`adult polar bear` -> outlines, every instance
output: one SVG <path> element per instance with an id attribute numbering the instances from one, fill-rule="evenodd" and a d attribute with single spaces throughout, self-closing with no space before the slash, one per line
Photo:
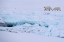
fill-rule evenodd
<path id="1" fill-rule="evenodd" d="M 53 10 L 57 11 L 61 11 L 60 7 L 55 7 Z"/>
<path id="2" fill-rule="evenodd" d="M 45 6 L 44 9 L 45 7 L 44 11 L 47 10 L 45 11 L 49 11 L 53 9 L 49 6 Z"/>

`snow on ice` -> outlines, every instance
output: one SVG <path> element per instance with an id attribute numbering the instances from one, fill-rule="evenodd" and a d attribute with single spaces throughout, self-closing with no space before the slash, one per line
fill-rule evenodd
<path id="1" fill-rule="evenodd" d="M 7 1 L 0 1 L 0 2 L 3 2 L 3 4 L 1 3 L 2 5 L 0 7 L 1 7 L 0 10 L 0 22 L 3 24 L 0 24 L 1 28 L 0 26 L 0 42 L 64 42 L 64 13 L 63 15 L 64 11 L 63 13 L 64 9 L 63 10 L 64 6 L 62 5 L 64 2 L 63 0 L 62 1 L 54 0 L 46 1 L 48 0 L 38 0 L 40 1 L 36 0 L 38 1 L 34 0 L 29 0 L 25 1 L 27 0 L 22 1 L 22 0 L 21 1 L 19 0 L 15 1 L 17 0 L 9 0 L 11 1 L 5 0 Z M 53 8 L 57 6 L 59 6 L 61 9 L 61 11 L 42 11 L 44 10 L 43 7 L 48 5 L 51 6 Z M 50 4 L 53 3 L 52 5 Z"/>
<path id="2" fill-rule="evenodd" d="M 64 39 L 63 38 L 51 37 L 38 35 L 31 33 L 14 33 L 8 32 L 0 31 L 0 42 L 64 42 Z"/>
<path id="3" fill-rule="evenodd" d="M 30 12 L 25 13 L 25 12 L 17 15 L 15 14 L 5 14 L 4 12 L 4 16 L 2 13 L 1 16 L 3 20 L 4 20 L 8 27 L 3 28 L 5 27 L 2 28 L 1 26 L 0 28 L 1 31 L 7 31 L 17 33 L 19 32 L 24 33 L 33 33 L 45 36 L 51 36 L 64 38 L 64 31 L 63 33 L 64 28 L 63 30 L 64 26 L 63 27 L 64 23 L 64 22 L 62 23 L 64 16 L 63 18 L 64 15 L 62 14 L 63 15 L 57 14 L 59 15 L 50 13 L 44 12 L 46 13 L 42 12 L 44 13 L 38 12 L 34 12 L 30 13 Z M 48 14 L 49 14 L 49 15 L 48 16 Z"/>

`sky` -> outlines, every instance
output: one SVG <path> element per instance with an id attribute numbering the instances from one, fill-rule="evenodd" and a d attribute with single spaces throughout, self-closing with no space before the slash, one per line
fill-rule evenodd
<path id="1" fill-rule="evenodd" d="M 0 11 L 7 12 L 12 13 L 10 12 L 15 12 L 28 11 L 43 11 L 45 9 L 42 7 L 47 6 L 51 6 L 52 8 L 56 7 L 60 7 L 62 10 L 63 12 L 64 7 L 63 9 L 64 5 L 63 6 L 64 2 L 63 0 L 0 0 L 0 6 L 1 4 L 0 9 Z"/>

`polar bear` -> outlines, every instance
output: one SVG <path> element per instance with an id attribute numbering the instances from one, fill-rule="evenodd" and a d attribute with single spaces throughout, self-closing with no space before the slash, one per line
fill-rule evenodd
<path id="1" fill-rule="evenodd" d="M 44 9 L 45 7 L 44 11 L 47 10 L 45 11 L 49 11 L 53 9 L 49 6 L 45 6 Z"/>
<path id="2" fill-rule="evenodd" d="M 57 11 L 61 11 L 60 7 L 55 7 L 53 10 Z"/>

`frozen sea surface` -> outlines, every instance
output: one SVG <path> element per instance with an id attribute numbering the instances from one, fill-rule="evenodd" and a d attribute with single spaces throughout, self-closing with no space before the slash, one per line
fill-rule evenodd
<path id="1" fill-rule="evenodd" d="M 14 0 L 5 0 L 7 1 L 1 0 L 3 1 L 0 1 L 1 6 L 0 7 L 0 20 L 1 18 L 0 22 L 4 23 L 8 26 L 6 27 L 0 27 L 0 42 L 64 42 L 64 5 L 63 7 L 64 1 L 63 0 L 59 1 L 61 0 L 57 1 L 59 0 L 49 0 L 51 1 L 43 0 L 16 0 L 18 1 Z M 53 8 L 58 6 L 59 7 L 61 8 L 61 11 L 42 11 L 45 9 L 43 7 L 45 6 L 49 6 Z"/>
<path id="2" fill-rule="evenodd" d="M 64 42 L 64 39 L 63 38 L 51 37 L 43 36 L 30 33 L 14 33 L 8 32 L 0 31 L 0 42 Z"/>
<path id="3" fill-rule="evenodd" d="M 44 12 L 36 11 L 34 12 L 22 12 L 18 14 L 14 13 L 13 14 L 7 13 L 1 13 L 0 15 L 3 20 L 4 20 L 8 27 L 0 27 L 0 31 L 7 31 L 17 33 L 21 32 L 22 33 L 33 33 L 45 36 L 50 36 L 57 37 L 64 38 L 64 21 L 63 23 L 64 19 L 64 14 L 60 12 L 55 12 L 49 11 L 51 12 L 46 12 L 42 11 Z M 9 27 L 10 27 L 10 28 L 9 29 Z"/>

